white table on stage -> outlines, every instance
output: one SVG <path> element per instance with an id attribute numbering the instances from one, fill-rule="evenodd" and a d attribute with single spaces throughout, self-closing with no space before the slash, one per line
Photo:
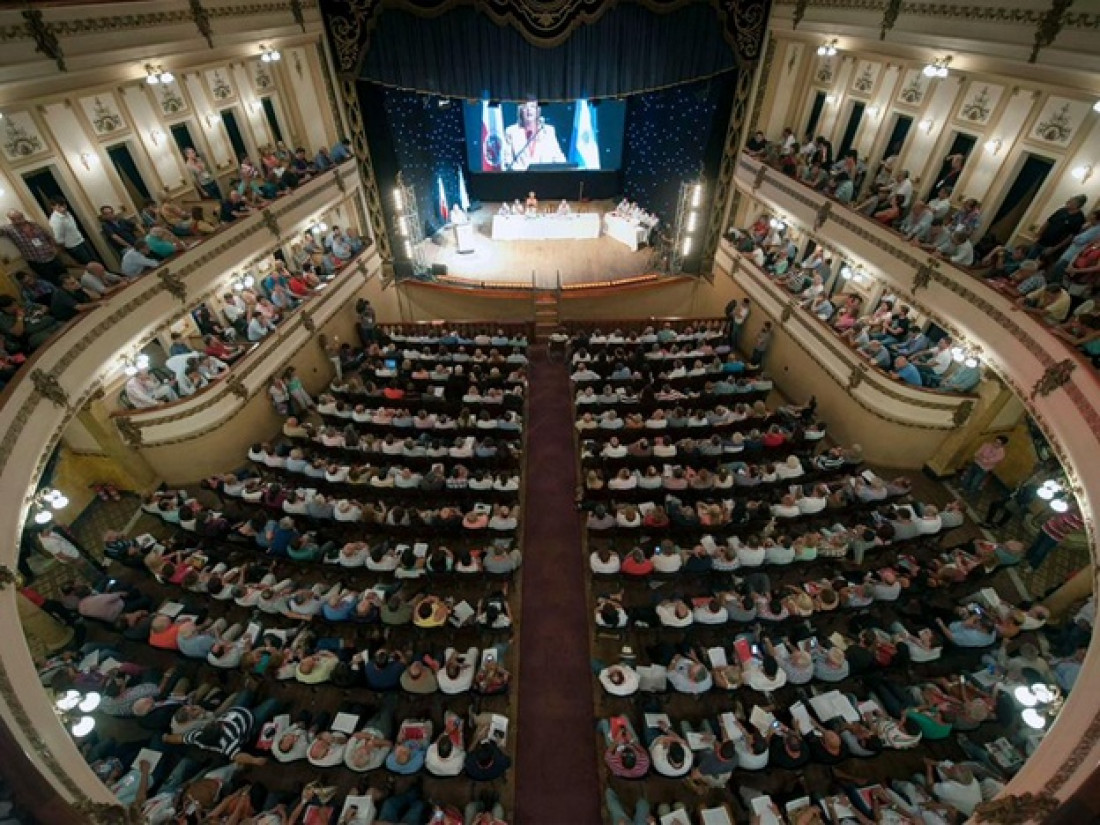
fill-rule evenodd
<path id="1" fill-rule="evenodd" d="M 624 244 L 634 251 L 646 242 L 649 232 L 649 227 L 631 219 L 609 213 L 604 216 L 605 227 L 607 235 Z"/>
<path id="2" fill-rule="evenodd" d="M 600 215 L 593 213 L 580 213 L 568 215 L 509 216 L 497 215 L 493 217 L 492 232 L 492 240 L 566 240 L 597 239 L 600 235 Z"/>

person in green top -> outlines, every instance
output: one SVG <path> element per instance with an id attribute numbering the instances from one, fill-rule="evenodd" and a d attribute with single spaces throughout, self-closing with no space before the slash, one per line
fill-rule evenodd
<path id="1" fill-rule="evenodd" d="M 952 731 L 952 725 L 934 708 L 927 706 L 919 706 L 912 708 L 908 708 L 903 711 L 902 718 L 903 723 L 907 722 L 911 723 L 910 728 L 917 728 L 925 740 L 940 740 L 948 738 Z"/>

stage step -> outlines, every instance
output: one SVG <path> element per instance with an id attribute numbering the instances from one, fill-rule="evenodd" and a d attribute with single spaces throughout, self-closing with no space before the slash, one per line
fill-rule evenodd
<path id="1" fill-rule="evenodd" d="M 559 296 L 556 291 L 544 290 L 534 292 L 533 304 L 535 327 L 535 342 L 544 346 L 548 341 L 549 337 L 558 327 L 560 323 L 560 315 Z"/>

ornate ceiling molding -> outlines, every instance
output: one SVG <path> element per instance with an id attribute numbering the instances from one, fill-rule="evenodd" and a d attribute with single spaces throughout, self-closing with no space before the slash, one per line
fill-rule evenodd
<path id="1" fill-rule="evenodd" d="M 657 13 L 668 13 L 691 4 L 692 0 L 322 0 L 321 4 L 331 36 L 338 72 L 343 75 L 356 75 L 369 48 L 371 36 L 384 10 L 394 9 L 425 17 L 435 17 L 460 7 L 473 6 L 498 25 L 511 26 L 535 47 L 552 48 L 565 42 L 579 26 L 596 22 L 608 10 L 622 3 L 633 2 Z M 742 63 L 751 64 L 759 59 L 764 39 L 771 0 L 720 0 L 710 4 L 715 7 L 726 39 Z"/>

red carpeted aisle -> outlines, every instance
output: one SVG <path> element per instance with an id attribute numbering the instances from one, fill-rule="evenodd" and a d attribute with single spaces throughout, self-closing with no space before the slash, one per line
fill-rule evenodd
<path id="1" fill-rule="evenodd" d="M 593 825 L 600 822 L 599 791 L 594 740 L 594 715 L 589 658 L 585 560 L 581 556 L 580 522 L 575 507 L 575 462 L 573 431 L 572 388 L 564 364 L 547 362 L 541 352 L 533 357 L 529 375 L 529 407 L 522 585 L 516 796 L 517 825 Z"/>

